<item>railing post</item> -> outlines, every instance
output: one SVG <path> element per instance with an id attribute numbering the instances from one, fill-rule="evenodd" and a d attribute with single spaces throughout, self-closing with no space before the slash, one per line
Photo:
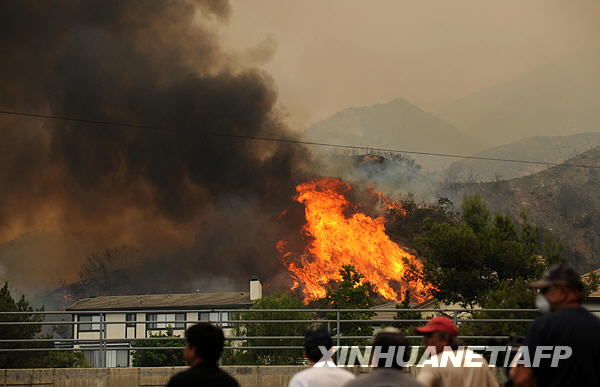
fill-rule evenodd
<path id="1" fill-rule="evenodd" d="M 100 362 L 103 368 L 105 368 L 107 364 L 106 359 L 106 333 L 105 314 L 101 312 L 100 317 L 100 352 L 101 362 Z"/>
<path id="2" fill-rule="evenodd" d="M 338 349 L 336 352 L 336 361 L 339 361 L 339 356 L 340 338 L 340 333 L 341 335 L 340 328 L 340 313 L 338 310 L 336 313 L 336 331 L 337 329 L 336 336 L 336 345 Z"/>
<path id="3" fill-rule="evenodd" d="M 337 337 L 336 342 L 336 344 L 339 348 L 340 344 L 340 333 L 341 335 L 340 328 L 340 313 L 338 310 L 336 313 L 336 328 L 337 332 L 336 337 Z"/>

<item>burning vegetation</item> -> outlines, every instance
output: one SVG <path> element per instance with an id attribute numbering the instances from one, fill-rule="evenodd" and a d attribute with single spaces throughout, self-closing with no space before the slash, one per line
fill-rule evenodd
<path id="1" fill-rule="evenodd" d="M 326 287 L 330 282 L 339 280 L 339 270 L 342 265 L 352 264 L 358 272 L 364 274 L 364 280 L 372 284 L 376 293 L 389 300 L 399 301 L 403 293 L 408 290 L 415 302 L 426 300 L 433 287 L 422 280 L 422 264 L 416 258 L 390 239 L 385 230 L 385 220 L 382 216 L 374 218 L 358 211 L 357 207 L 352 205 L 347 197 L 353 187 L 337 178 L 321 178 L 300 184 L 296 187 L 297 195 L 294 200 L 304 205 L 306 222 L 302 229 L 303 236 L 307 239 L 305 250 L 298 253 L 290 250 L 285 240 L 277 242 L 277 248 L 294 281 L 293 289 L 299 288 L 303 292 L 305 302 L 325 297 Z M 389 205 L 391 200 L 383 203 Z"/>

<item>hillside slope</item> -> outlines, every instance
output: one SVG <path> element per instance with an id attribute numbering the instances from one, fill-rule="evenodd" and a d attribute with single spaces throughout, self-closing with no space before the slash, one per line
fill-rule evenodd
<path id="1" fill-rule="evenodd" d="M 492 209 L 515 216 L 525 209 L 531 222 L 546 228 L 565 243 L 566 247 L 573 253 L 571 259 L 582 271 L 600 266 L 600 194 L 600 146 L 566 161 L 570 164 L 591 165 L 597 168 L 572 167 L 556 166 L 529 176 L 503 181 L 468 185 L 464 187 L 460 195 L 480 194 Z"/>
<path id="2" fill-rule="evenodd" d="M 596 133 L 584 133 L 568 136 L 557 136 L 531 137 L 508 144 L 490 148 L 476 154 L 475 156 L 483 157 L 524 160 L 560 163 L 581 153 L 600 145 L 600 132 Z M 478 181 L 493 181 L 497 179 L 505 180 L 528 175 L 538 172 L 549 167 L 539 164 L 506 163 L 506 162 L 466 159 L 452 163 L 449 168 L 458 176 L 471 176 Z"/>
<path id="3" fill-rule="evenodd" d="M 416 151 L 423 151 L 471 154 L 484 148 L 480 143 L 439 118 L 402 99 L 397 99 L 385 104 L 378 104 L 370 106 L 349 108 L 341 111 L 307 129 L 305 133 L 306 138 L 312 141 L 339 143 L 366 147 L 393 148 Z M 414 156 L 418 163 L 427 169 L 435 169 L 447 166 L 447 159 L 424 156 Z"/>
<path id="4" fill-rule="evenodd" d="M 506 83 L 485 89 L 461 99 L 444 104 L 432 110 L 435 114 L 483 141 L 498 145 L 533 136 L 556 136 L 595 131 L 600 131 L 600 55 L 588 53 L 581 53 L 546 65 Z"/>

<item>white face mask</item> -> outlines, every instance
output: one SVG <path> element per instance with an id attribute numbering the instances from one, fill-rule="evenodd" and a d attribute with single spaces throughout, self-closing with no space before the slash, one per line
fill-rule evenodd
<path id="1" fill-rule="evenodd" d="M 551 305 L 547 299 L 540 293 L 536 295 L 535 302 L 535 306 L 543 313 L 547 313 L 551 311 Z"/>

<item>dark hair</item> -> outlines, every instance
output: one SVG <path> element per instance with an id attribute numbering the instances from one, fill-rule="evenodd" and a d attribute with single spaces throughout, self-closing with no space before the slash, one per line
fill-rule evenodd
<path id="1" fill-rule="evenodd" d="M 407 362 L 410 355 L 410 351 L 409 342 L 403 334 L 399 332 L 380 332 L 375 337 L 373 341 L 373 347 L 377 346 L 381 347 L 381 353 L 388 353 L 391 347 L 395 348 L 393 361 L 391 363 L 391 368 L 403 369 L 402 365 L 398 364 L 397 355 L 398 351 L 403 351 L 403 362 Z M 377 367 L 386 367 L 387 358 L 378 358 L 377 361 Z"/>
<path id="2" fill-rule="evenodd" d="M 324 328 L 320 328 L 315 330 L 309 330 L 305 335 L 304 342 L 304 346 L 306 357 L 310 360 L 314 362 L 318 362 L 323 356 L 322 352 L 318 347 L 324 347 L 329 350 L 333 345 L 331 337 L 328 331 Z"/>
<path id="3" fill-rule="evenodd" d="M 222 329 L 207 323 L 199 323 L 192 326 L 186 330 L 185 335 L 186 340 L 189 346 L 195 349 L 197 356 L 202 358 L 206 364 L 216 364 L 219 359 L 223 349 L 224 343 L 224 335 Z"/>

